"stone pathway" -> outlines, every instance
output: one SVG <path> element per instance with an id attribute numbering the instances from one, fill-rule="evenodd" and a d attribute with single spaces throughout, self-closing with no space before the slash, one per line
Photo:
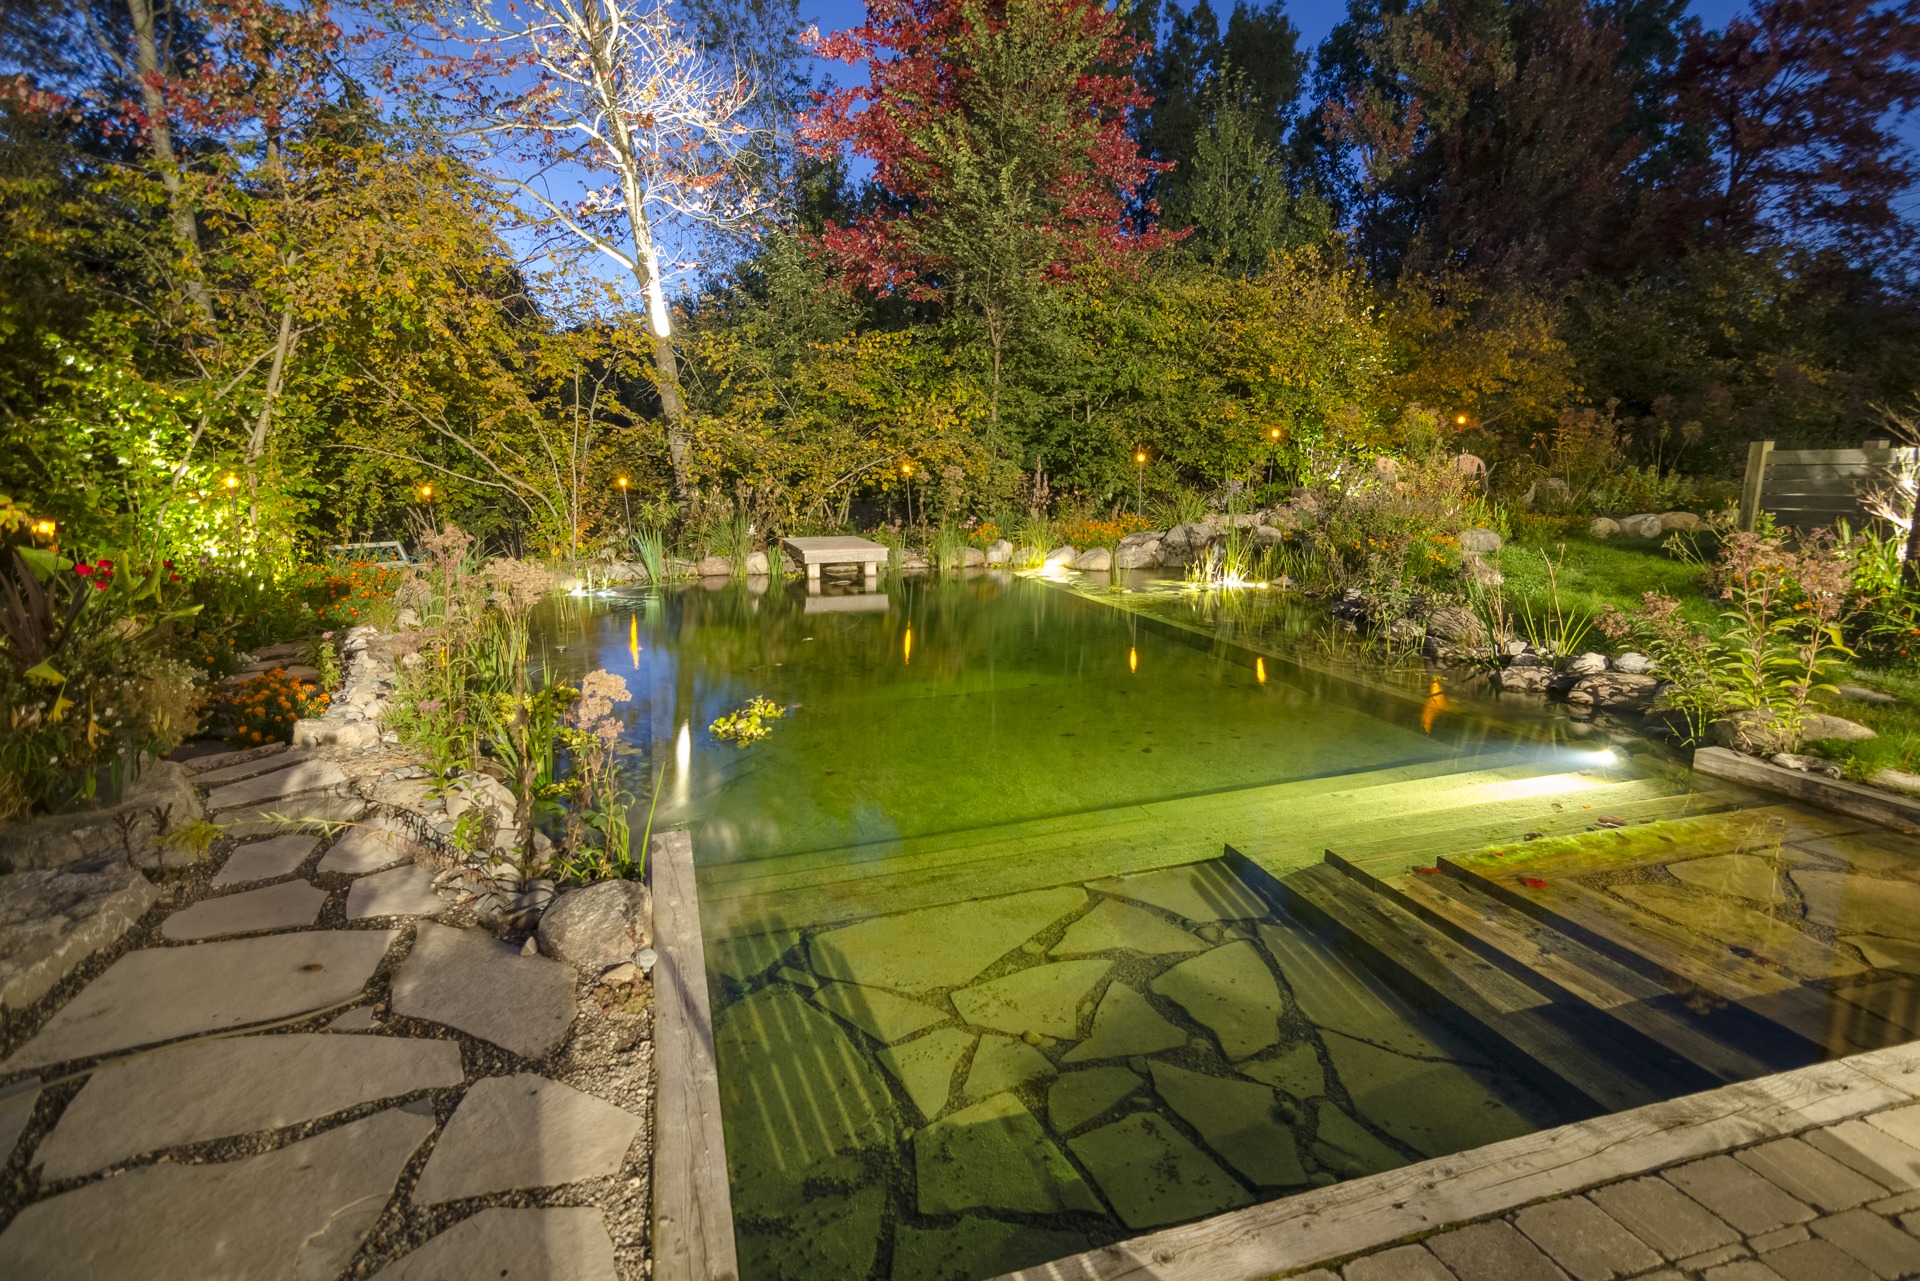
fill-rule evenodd
<path id="1" fill-rule="evenodd" d="M 213 819 L 233 832 L 203 861 L 146 875 L 123 864 L 13 873 L 0 878 L 0 934 L 0 1250 L 0 1275 L 16 1281 L 110 1278 L 381 1278 L 392 1281 L 494 1276 L 520 1281 L 633 1281 L 646 1275 L 652 1057 L 647 985 L 627 963 L 616 985 L 476 926 L 475 896 L 415 861 L 406 826 L 368 817 L 407 782 L 406 761 L 379 744 L 207 757 L 189 766 Z M 313 816 L 368 821 L 332 838 L 279 820 Z"/>

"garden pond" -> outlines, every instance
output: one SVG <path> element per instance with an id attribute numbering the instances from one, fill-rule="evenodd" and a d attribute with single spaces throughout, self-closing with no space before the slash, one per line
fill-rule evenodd
<path id="1" fill-rule="evenodd" d="M 886 581 L 881 589 L 738 581 L 558 602 L 541 625 L 549 663 L 566 675 L 602 666 L 627 680 L 629 736 L 660 778 L 655 824 L 690 828 L 698 871 L 736 1227 L 744 1281 L 810 1278 L 974 1281 L 1170 1224 L 1557 1124 L 1594 1110 L 1530 1078 L 1440 1010 L 1415 1006 L 1285 907 L 1274 878 L 1318 862 L 1327 848 L 1393 872 L 1551 822 L 1570 832 L 1591 823 L 1593 807 L 1686 806 L 1685 783 L 1620 757 L 1569 720 L 1452 692 L 1428 675 L 1362 680 L 1314 660 L 1318 608 L 1264 591 L 1223 599 L 1142 577 L 1125 593 L 991 574 Z M 758 696 L 786 710 L 763 740 L 739 747 L 708 728 Z"/>

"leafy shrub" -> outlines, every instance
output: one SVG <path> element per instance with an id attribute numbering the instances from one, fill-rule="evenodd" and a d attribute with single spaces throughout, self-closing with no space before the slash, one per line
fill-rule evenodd
<path id="1" fill-rule="evenodd" d="M 290 740 L 295 721 L 322 714 L 332 699 L 326 691 L 318 691 L 278 667 L 237 684 L 217 689 L 208 700 L 208 716 L 214 725 L 225 730 L 236 744 L 249 746 Z"/>

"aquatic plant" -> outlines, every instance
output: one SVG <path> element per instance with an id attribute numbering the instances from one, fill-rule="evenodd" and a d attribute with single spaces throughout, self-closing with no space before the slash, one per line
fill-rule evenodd
<path id="1" fill-rule="evenodd" d="M 731 742 L 742 747 L 768 737 L 773 730 L 766 722 L 783 718 L 786 713 L 785 708 L 763 697 L 756 696 L 740 709 L 720 717 L 710 724 L 709 733 L 718 740 Z"/>

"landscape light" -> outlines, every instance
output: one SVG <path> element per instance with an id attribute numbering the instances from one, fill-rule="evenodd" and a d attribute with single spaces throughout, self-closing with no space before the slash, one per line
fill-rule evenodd
<path id="1" fill-rule="evenodd" d="M 423 484 L 418 491 L 420 498 L 424 501 L 430 501 L 432 496 L 432 488 L 430 484 Z"/>
<path id="2" fill-rule="evenodd" d="M 50 519 L 42 519 L 33 525 L 33 533 L 43 537 L 51 537 L 57 528 L 54 521 Z"/>
<path id="3" fill-rule="evenodd" d="M 1618 763 L 1620 756 L 1611 748 L 1594 751 L 1584 755 L 1591 764 L 1598 766 L 1610 766 Z"/>
<path id="4" fill-rule="evenodd" d="M 1455 421 L 1457 425 L 1463 426 L 1467 424 L 1469 420 L 1468 415 L 1464 413 L 1456 414 Z"/>
<path id="5" fill-rule="evenodd" d="M 225 487 L 230 491 L 238 487 L 239 481 L 236 475 L 229 473 L 224 480 Z"/>
<path id="6" fill-rule="evenodd" d="M 628 488 L 629 482 L 628 477 L 622 476 L 617 479 L 617 485 L 623 492 Z"/>
<path id="7" fill-rule="evenodd" d="M 1280 429 L 1276 426 L 1271 428 L 1269 432 L 1270 439 L 1277 441 L 1280 437 L 1281 433 Z"/>
<path id="8" fill-rule="evenodd" d="M 1146 459 L 1146 455 L 1144 451 L 1137 451 L 1133 459 L 1137 465 L 1144 465 Z"/>

